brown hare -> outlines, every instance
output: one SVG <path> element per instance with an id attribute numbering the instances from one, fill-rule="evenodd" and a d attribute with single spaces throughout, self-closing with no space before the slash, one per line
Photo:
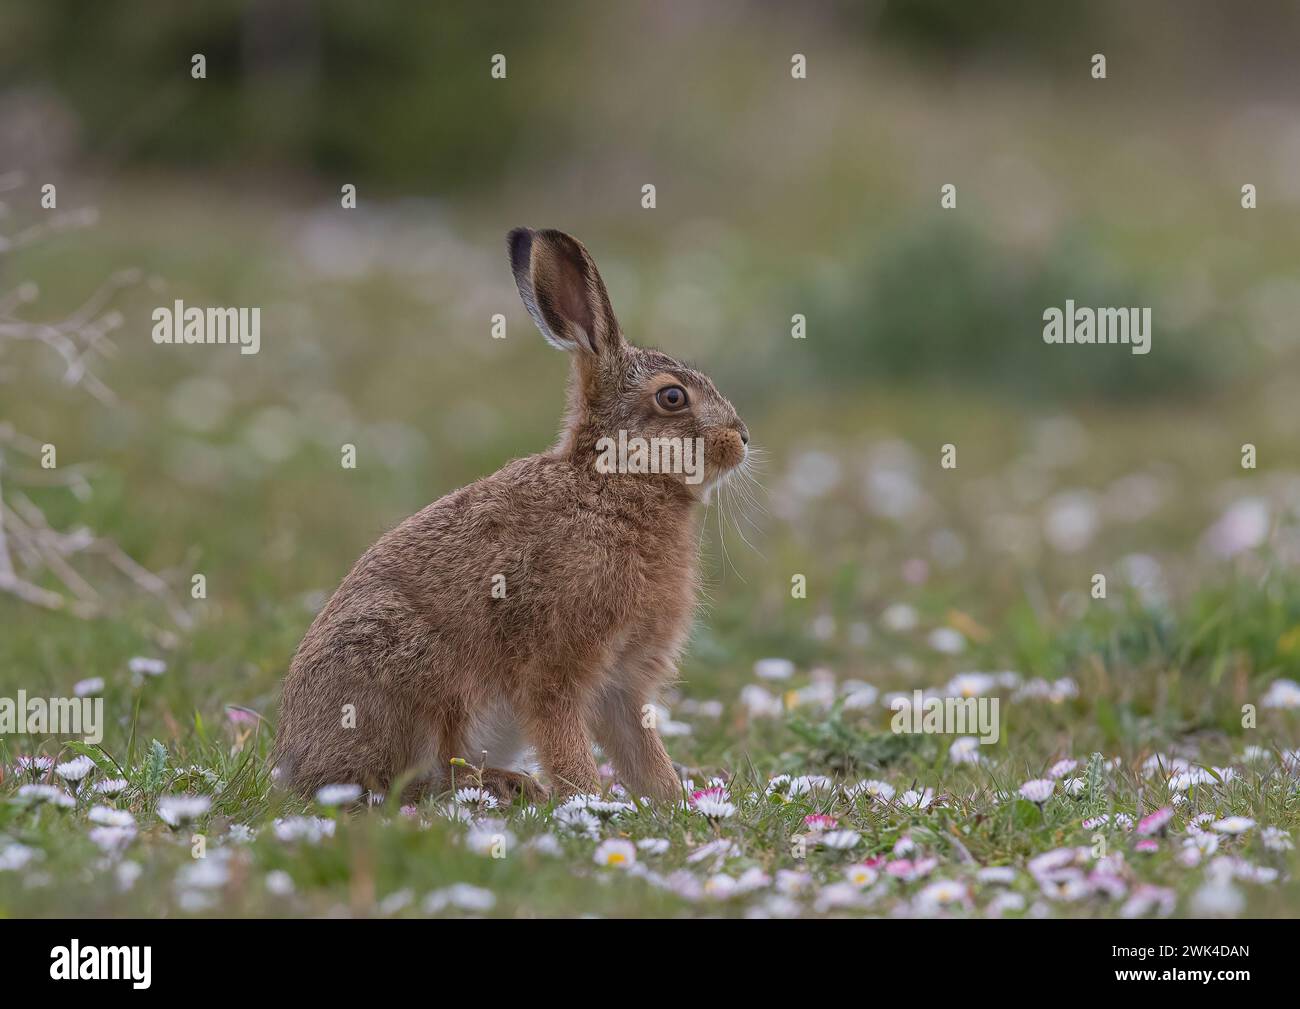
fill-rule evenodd
<path id="1" fill-rule="evenodd" d="M 518 228 L 507 237 L 512 269 L 522 301 L 545 339 L 573 356 L 567 415 L 559 441 L 549 451 L 521 459 L 431 504 L 384 535 L 357 562 L 308 630 L 286 676 L 274 752 L 278 780 L 306 794 L 330 783 L 358 784 L 375 794 L 399 787 L 408 799 L 447 789 L 453 757 L 485 764 L 482 783 L 508 801 L 520 792 L 535 802 L 548 793 L 536 779 L 517 770 L 521 755 L 531 749 L 558 796 L 599 791 L 592 741 L 598 742 L 633 795 L 664 799 L 681 795 L 681 784 L 646 707 L 673 677 L 695 608 L 701 506 L 712 487 L 746 459 L 749 435 L 737 412 L 707 377 L 665 354 L 625 343 L 598 269 L 582 243 L 559 231 Z"/>

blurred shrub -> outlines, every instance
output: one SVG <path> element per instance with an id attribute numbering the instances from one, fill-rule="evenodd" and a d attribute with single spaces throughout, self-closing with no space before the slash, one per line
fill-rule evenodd
<path id="1" fill-rule="evenodd" d="M 996 247 L 972 228 L 936 226 L 881 241 L 830 288 L 815 282 L 792 298 L 795 303 L 825 306 L 817 340 L 809 340 L 810 356 L 824 379 L 833 382 L 940 380 L 973 389 L 1004 389 L 1018 398 L 1097 397 L 1124 398 L 1165 395 L 1205 386 L 1211 374 L 1221 374 L 1225 362 L 1202 331 L 1179 331 L 1166 324 L 1152 290 L 1135 278 L 1117 276 L 1105 267 L 1106 258 L 1081 234 L 1062 234 L 1042 256 Z M 1043 311 L 1049 307 L 1063 308 L 1068 297 L 1081 307 L 1152 307 L 1152 349 L 1148 355 L 1134 355 L 1128 346 L 1049 345 L 1043 342 Z"/>
<path id="2" fill-rule="evenodd" d="M 153 163 L 216 170 L 274 165 L 353 173 L 352 180 L 433 189 L 495 179 L 511 168 L 512 151 L 563 137 L 572 110 L 559 96 L 531 93 L 532 102 L 490 77 L 491 54 L 504 52 L 521 63 L 549 58 L 547 46 L 564 44 L 567 6 L 413 3 L 359 4 L 335 0 L 214 0 L 201 4 L 161 4 L 137 0 L 100 4 L 52 0 L 40 4 L 6 5 L 0 12 L 0 87 L 52 87 L 77 113 L 87 154 L 113 164 Z M 206 56 L 207 79 L 191 78 L 191 55 Z"/>

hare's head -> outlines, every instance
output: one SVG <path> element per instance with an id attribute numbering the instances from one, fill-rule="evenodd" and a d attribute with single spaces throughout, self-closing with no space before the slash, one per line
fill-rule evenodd
<path id="1" fill-rule="evenodd" d="M 635 347 L 625 341 L 596 265 L 582 243 L 560 231 L 517 228 L 508 237 L 512 269 L 522 301 L 548 344 L 574 355 L 575 365 L 564 449 L 576 459 L 604 471 L 663 474 L 683 484 L 698 499 L 746 459 L 749 433 L 733 406 L 704 374 L 657 350 Z"/>

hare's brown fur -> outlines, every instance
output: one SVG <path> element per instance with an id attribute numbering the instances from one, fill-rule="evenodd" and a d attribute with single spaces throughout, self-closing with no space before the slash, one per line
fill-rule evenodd
<path id="1" fill-rule="evenodd" d="M 663 686 L 674 678 L 695 605 L 700 502 L 710 485 L 743 460 L 748 434 L 733 409 L 706 377 L 663 354 L 625 343 L 592 260 L 581 245 L 565 234 L 519 229 L 511 234 L 512 262 L 522 298 L 547 340 L 574 354 L 565 431 L 552 451 L 513 461 L 495 473 L 434 502 L 383 536 L 359 560 L 308 630 L 286 677 L 275 749 L 278 771 L 293 788 L 309 793 L 328 783 L 356 783 L 376 793 L 401 785 L 409 797 L 447 788 L 456 756 L 478 765 L 487 750 L 483 783 L 502 793 L 542 794 L 535 781 L 510 769 L 523 747 L 533 748 L 554 789 L 563 794 L 599 790 L 592 738 L 610 757 L 622 781 L 633 794 L 667 799 L 681 792 L 677 774 L 645 711 Z M 695 486 L 678 474 L 604 473 L 595 466 L 598 439 L 621 430 L 635 436 L 700 437 L 704 443 L 705 481 Z M 655 404 L 665 383 L 680 386 L 690 397 L 690 409 L 671 414 Z"/>

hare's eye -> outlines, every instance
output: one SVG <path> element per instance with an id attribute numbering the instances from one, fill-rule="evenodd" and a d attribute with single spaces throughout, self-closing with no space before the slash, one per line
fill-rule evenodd
<path id="1" fill-rule="evenodd" d="M 671 411 L 678 411 L 684 408 L 688 404 L 687 394 L 681 386 L 669 386 L 657 391 L 656 400 L 663 409 Z"/>

